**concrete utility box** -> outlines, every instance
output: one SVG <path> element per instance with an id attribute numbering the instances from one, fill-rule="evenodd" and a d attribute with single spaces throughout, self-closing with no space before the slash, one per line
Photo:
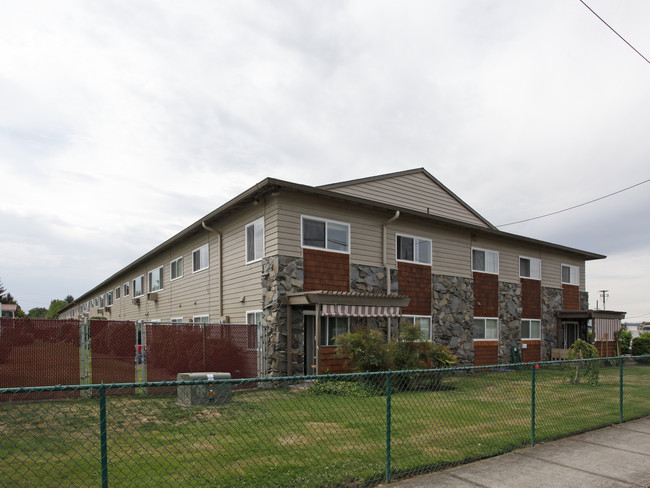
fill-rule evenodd
<path id="1" fill-rule="evenodd" d="M 197 405 L 224 404 L 230 403 L 232 399 L 232 389 L 230 383 L 215 384 L 209 382 L 213 380 L 227 380 L 231 379 L 231 373 L 207 372 L 196 372 L 192 373 L 178 373 L 177 377 L 177 381 L 206 381 L 206 383 L 187 385 L 177 385 L 178 402 L 184 406 Z"/>

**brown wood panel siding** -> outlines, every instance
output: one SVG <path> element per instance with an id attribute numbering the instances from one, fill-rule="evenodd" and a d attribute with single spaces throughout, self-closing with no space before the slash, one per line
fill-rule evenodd
<path id="1" fill-rule="evenodd" d="M 535 362 L 541 360 L 541 340 L 522 340 L 522 345 L 526 343 L 527 348 L 521 348 L 523 362 Z"/>
<path id="2" fill-rule="evenodd" d="M 304 265 L 304 291 L 324 290 L 348 292 L 350 287 L 350 260 L 348 254 L 338 253 L 308 249 L 303 249 Z"/>
<path id="3" fill-rule="evenodd" d="M 498 341 L 474 341 L 474 366 L 485 366 L 498 364 Z"/>
<path id="4" fill-rule="evenodd" d="M 521 278 L 522 294 L 522 318 L 539 319 L 541 318 L 541 280 L 536 280 Z"/>
<path id="5" fill-rule="evenodd" d="M 474 272 L 474 295 L 475 299 L 474 308 L 474 317 L 498 317 L 498 275 Z"/>
<path id="6" fill-rule="evenodd" d="M 579 287 L 574 285 L 562 284 L 563 294 L 563 310 L 579 310 Z"/>
<path id="7" fill-rule="evenodd" d="M 320 351 L 320 364 L 321 374 L 339 374 L 350 373 L 352 372 L 349 366 L 346 366 L 346 359 L 337 357 L 336 354 L 336 346 L 321 346 Z"/>
<path id="8" fill-rule="evenodd" d="M 409 306 L 403 308 L 403 313 L 409 315 L 425 315 L 430 316 L 432 312 L 431 298 L 432 294 L 432 276 L 431 267 L 404 262 L 398 262 L 398 281 L 400 294 L 410 296 L 411 300 Z"/>
<path id="9" fill-rule="evenodd" d="M 600 357 L 610 357 L 617 356 L 616 347 L 616 341 L 594 341 L 594 345 L 598 351 Z"/>

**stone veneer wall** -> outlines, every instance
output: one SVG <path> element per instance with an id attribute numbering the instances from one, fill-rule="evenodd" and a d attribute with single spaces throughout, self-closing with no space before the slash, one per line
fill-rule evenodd
<path id="1" fill-rule="evenodd" d="M 563 299 L 563 293 L 562 289 L 554 288 L 542 287 L 542 320 L 541 325 L 542 329 L 541 356 L 541 360 L 550 360 L 551 350 L 557 347 L 557 321 L 556 312 L 562 309 Z"/>
<path id="2" fill-rule="evenodd" d="M 386 269 L 382 267 L 376 267 L 365 265 L 355 264 L 351 264 L 350 281 L 350 291 L 362 293 L 386 293 L 387 284 L 386 277 Z M 366 325 L 372 328 L 377 328 L 387 335 L 388 323 L 386 319 L 358 318 L 352 318 L 350 322 L 350 328 L 352 331 L 359 327 Z M 391 277 L 391 292 L 398 293 L 398 274 L 397 269 L 390 269 Z M 392 331 L 397 331 L 397 320 L 393 320 L 391 326 Z"/>
<path id="3" fill-rule="evenodd" d="M 473 337 L 473 314 L 474 300 L 473 279 L 452 276 L 438 275 L 433 274 L 432 279 L 432 307 L 434 338 L 434 342 L 447 346 L 458 359 L 458 365 L 472 365 L 474 360 Z"/>
<path id="4" fill-rule="evenodd" d="M 521 347 L 521 323 L 522 309 L 522 288 L 521 283 L 499 282 L 499 362 L 503 364 L 511 363 L 511 346 Z"/>
<path id="5" fill-rule="evenodd" d="M 580 292 L 579 299 L 579 309 L 582 310 L 588 310 L 589 308 L 589 299 L 588 292 Z"/>
<path id="6" fill-rule="evenodd" d="M 302 258 L 286 256 L 273 256 L 262 259 L 263 322 L 268 342 L 268 376 L 285 376 L 287 372 L 287 307 L 281 306 L 281 296 L 295 292 L 302 292 L 304 285 L 304 271 Z M 302 325 L 302 314 L 294 313 L 292 317 L 292 366 L 293 374 L 300 374 L 304 369 L 304 333 Z"/>

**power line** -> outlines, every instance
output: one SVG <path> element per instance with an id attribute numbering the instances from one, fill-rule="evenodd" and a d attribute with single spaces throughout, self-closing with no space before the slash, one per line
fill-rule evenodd
<path id="1" fill-rule="evenodd" d="M 602 18 L 590 7 L 582 0 L 578 0 L 588 9 L 611 30 L 632 49 L 648 63 L 650 64 L 650 60 L 649 60 L 635 48 L 613 28 Z"/>
<path id="2" fill-rule="evenodd" d="M 539 216 L 517 221 L 499 225 L 495 226 L 498 228 L 507 226 L 526 222 L 543 218 L 561 213 L 577 208 L 596 202 L 631 189 L 646 183 L 650 181 L 650 179 L 646 179 L 646 180 L 625 188 L 589 201 L 560 210 Z"/>

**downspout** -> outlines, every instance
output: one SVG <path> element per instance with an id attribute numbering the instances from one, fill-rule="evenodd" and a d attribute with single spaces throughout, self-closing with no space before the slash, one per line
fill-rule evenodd
<path id="1" fill-rule="evenodd" d="M 204 222 L 202 222 L 202 227 L 206 230 L 214 233 L 218 235 L 219 239 L 219 303 L 219 316 L 220 318 L 224 316 L 223 305 L 223 252 L 222 237 L 222 233 L 210 227 Z"/>
<path id="2" fill-rule="evenodd" d="M 391 283 L 390 268 L 387 261 L 387 226 L 398 219 L 400 215 L 400 211 L 398 209 L 395 213 L 395 215 L 388 220 L 382 225 L 383 239 L 383 265 L 385 269 L 386 274 L 387 290 L 387 295 L 391 293 Z M 390 343 L 391 333 L 391 319 L 387 316 L 387 328 L 388 340 Z"/>

